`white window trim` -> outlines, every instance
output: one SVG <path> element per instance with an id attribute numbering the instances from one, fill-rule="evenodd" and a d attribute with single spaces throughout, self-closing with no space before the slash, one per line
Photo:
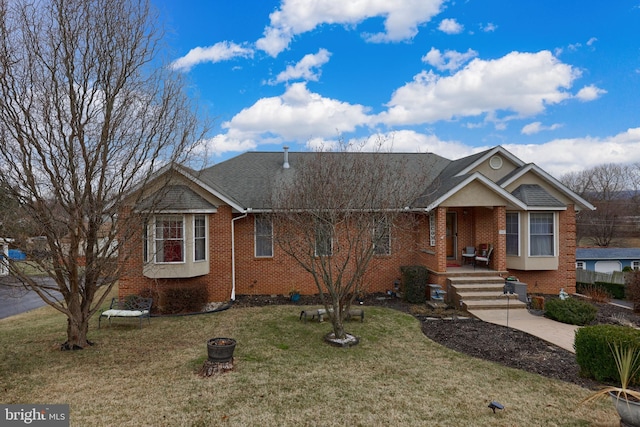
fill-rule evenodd
<path id="1" fill-rule="evenodd" d="M 185 252 L 186 248 L 186 240 L 185 219 L 185 215 L 168 214 L 166 215 L 158 215 L 154 217 L 153 224 L 153 260 L 154 264 L 163 265 L 178 265 L 186 263 L 186 256 Z M 158 239 L 156 234 L 157 230 L 157 223 L 158 219 L 165 218 L 172 218 L 181 218 L 182 225 L 183 229 L 182 238 L 182 261 L 170 262 L 158 262 L 157 259 L 158 252 L 157 247 L 157 243 Z"/>
<path id="2" fill-rule="evenodd" d="M 143 226 L 142 246 L 143 248 L 143 263 L 146 264 L 150 262 L 150 249 L 152 246 L 149 241 L 149 221 L 145 219 Z"/>
<path id="3" fill-rule="evenodd" d="M 203 214 L 194 214 L 192 217 L 192 238 L 193 244 L 192 259 L 194 263 L 208 262 L 209 256 L 209 237 L 208 216 Z M 204 259 L 196 260 L 196 217 L 204 217 L 205 222 L 204 226 L 205 230 L 204 237 L 205 244 L 204 249 L 205 250 Z"/>
<path id="4" fill-rule="evenodd" d="M 532 258 L 548 258 L 557 256 L 558 240 L 558 228 L 557 213 L 552 211 L 538 211 L 534 212 L 529 212 L 527 216 L 527 225 L 528 241 L 527 248 L 528 256 Z M 531 252 L 532 239 L 531 236 L 531 214 L 543 213 L 552 214 L 553 224 L 553 236 L 552 243 L 553 241 L 552 255 L 532 255 Z"/>
<path id="5" fill-rule="evenodd" d="M 576 261 L 576 270 L 586 270 L 586 262 L 584 261 Z"/>
<path id="6" fill-rule="evenodd" d="M 637 270 L 640 269 L 640 260 L 634 260 L 632 261 L 631 262 L 631 267 L 633 270 Z"/>
<path id="7" fill-rule="evenodd" d="M 254 216 L 254 257 L 259 258 L 273 258 L 274 254 L 274 249 L 273 226 L 273 222 L 271 218 L 268 218 L 270 224 L 271 224 L 271 255 L 258 255 L 257 251 L 258 247 L 257 241 L 258 237 L 258 233 L 257 226 L 259 219 L 266 220 L 267 218 L 258 216 Z"/>
<path id="8" fill-rule="evenodd" d="M 507 214 L 516 214 L 517 216 L 517 254 L 505 254 L 508 256 L 520 257 L 521 255 L 521 217 L 520 212 L 514 211 L 510 211 L 512 212 L 507 212 Z"/>

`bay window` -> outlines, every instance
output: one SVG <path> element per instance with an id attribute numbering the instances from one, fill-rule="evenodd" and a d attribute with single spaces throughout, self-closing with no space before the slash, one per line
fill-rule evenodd
<path id="1" fill-rule="evenodd" d="M 551 212 L 531 212 L 529 215 L 530 237 L 530 256 L 555 256 L 555 233 L 554 214 Z"/>
<path id="2" fill-rule="evenodd" d="M 184 221 L 182 216 L 162 216 L 156 218 L 155 227 L 155 263 L 175 263 L 184 262 Z"/>
<path id="3" fill-rule="evenodd" d="M 195 215 L 194 218 L 194 261 L 202 261 L 206 260 L 206 217 L 203 215 Z"/>
<path id="4" fill-rule="evenodd" d="M 520 243 L 519 238 L 519 212 L 507 212 L 506 217 L 506 254 L 509 256 L 519 256 L 520 251 L 519 248 Z"/>

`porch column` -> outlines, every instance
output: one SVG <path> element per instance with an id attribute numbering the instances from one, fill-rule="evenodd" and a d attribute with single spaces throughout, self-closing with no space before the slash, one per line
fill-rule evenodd
<path id="1" fill-rule="evenodd" d="M 437 271 L 441 272 L 445 272 L 447 263 L 446 252 L 446 219 L 447 207 L 436 207 L 436 222 L 437 226 L 436 231 L 436 249 L 437 267 Z"/>
<path id="2" fill-rule="evenodd" d="M 492 258 L 493 258 L 493 269 L 500 271 L 506 271 L 506 206 L 496 206 L 494 209 L 494 242 L 496 242 L 494 246 Z"/>

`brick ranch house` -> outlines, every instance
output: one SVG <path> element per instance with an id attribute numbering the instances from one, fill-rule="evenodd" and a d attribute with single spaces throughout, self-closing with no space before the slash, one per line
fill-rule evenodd
<path id="1" fill-rule="evenodd" d="M 386 292 L 399 279 L 401 265 L 423 265 L 430 271 L 429 282 L 446 286 L 447 279 L 464 267 L 463 249 L 470 247 L 491 252 L 489 264 L 481 267 L 503 277 L 514 276 L 528 284 L 529 293 L 557 294 L 562 287 L 570 293 L 575 291 L 576 211 L 595 208 L 535 164 L 523 162 L 500 145 L 486 151 L 456 160 L 449 160 L 434 154 L 385 154 L 385 156 L 403 156 L 410 162 L 414 160 L 428 164 L 437 186 L 426 202 L 417 201 L 405 214 L 415 216 L 415 230 L 399 230 L 404 236 L 392 236 L 385 252 L 377 255 L 366 278 L 367 292 Z M 169 179 L 163 186 L 163 209 L 140 230 L 139 238 L 129 239 L 129 244 L 137 244 L 133 255 L 121 261 L 120 296 L 137 294 L 147 289 L 158 291 L 169 288 L 193 286 L 206 288 L 209 301 L 226 301 L 235 299 L 236 295 L 285 294 L 294 288 L 305 294 L 318 293 L 310 276 L 273 243 L 273 224 L 268 219 L 270 186 L 280 174 L 294 173 L 297 161 L 316 153 L 291 153 L 285 152 L 249 152 L 199 171 L 176 166 L 162 173 Z M 133 211 L 145 209 L 143 204 L 132 207 Z M 146 186 L 153 191 L 153 182 Z"/>

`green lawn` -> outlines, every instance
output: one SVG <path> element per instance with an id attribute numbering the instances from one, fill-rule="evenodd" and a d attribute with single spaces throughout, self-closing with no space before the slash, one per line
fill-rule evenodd
<path id="1" fill-rule="evenodd" d="M 298 320 L 299 306 L 278 306 L 235 309 L 204 315 L 169 318 L 154 318 L 140 330 L 137 321 L 116 319 L 113 326 L 97 330 L 97 317 L 89 337 L 97 344 L 83 351 L 61 352 L 56 347 L 65 340 L 65 318 L 48 307 L 0 321 L 0 403 L 69 403 L 71 410 L 71 426 L 281 426 L 401 426 L 618 426 L 618 417 L 610 401 L 587 406 L 578 403 L 591 393 L 583 388 L 465 356 L 438 345 L 421 334 L 419 321 L 404 313 L 377 307 L 367 308 L 365 323 L 349 322 L 348 330 L 361 338 L 361 344 L 351 349 L 333 348 L 322 342 L 322 337 L 330 328 L 328 324 L 303 323 Z M 205 379 L 194 374 L 206 358 L 206 340 L 217 335 L 237 338 L 235 371 Z M 494 414 L 487 406 L 492 399 L 505 405 L 505 410 Z"/>

